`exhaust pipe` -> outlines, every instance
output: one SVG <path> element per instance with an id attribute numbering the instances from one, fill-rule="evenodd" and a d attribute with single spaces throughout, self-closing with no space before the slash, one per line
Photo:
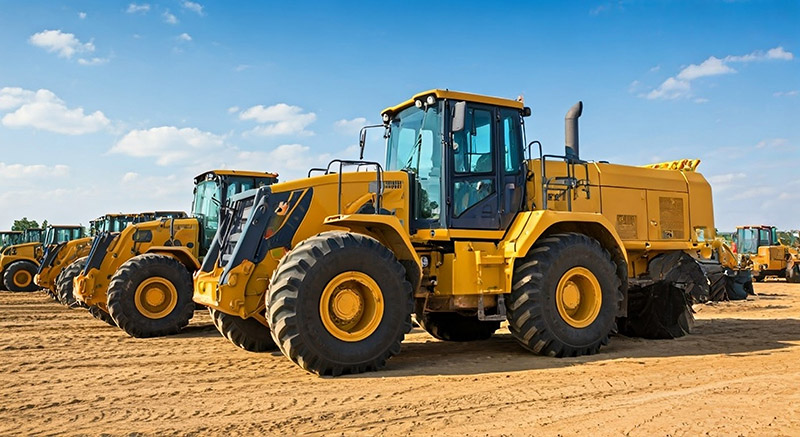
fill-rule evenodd
<path id="1" fill-rule="evenodd" d="M 581 101 L 579 101 L 569 109 L 565 117 L 565 155 L 567 159 L 576 161 L 579 160 L 579 146 L 578 123 L 578 119 L 581 115 L 583 106 Z"/>

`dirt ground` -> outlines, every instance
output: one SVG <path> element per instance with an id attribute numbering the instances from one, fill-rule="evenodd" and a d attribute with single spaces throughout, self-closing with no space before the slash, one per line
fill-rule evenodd
<path id="1" fill-rule="evenodd" d="M 91 317 L 86 311 L 65 309 L 41 293 L 0 293 L 0 435 L 79 434 L 213 435 L 220 434 L 310 434 L 353 435 L 375 434 L 476 435 L 800 435 L 800 284 L 756 283 L 757 296 L 747 301 L 701 306 L 694 335 L 677 340 L 646 340 L 617 337 L 596 356 L 556 360 L 532 355 L 518 347 L 505 329 L 488 341 L 469 343 L 438 342 L 417 328 L 407 338 L 401 354 L 390 360 L 386 370 L 355 376 L 323 379 L 306 373 L 279 354 L 254 354 L 237 349 L 215 331 L 206 313 L 198 312 L 186 333 L 166 338 L 137 340 Z"/>

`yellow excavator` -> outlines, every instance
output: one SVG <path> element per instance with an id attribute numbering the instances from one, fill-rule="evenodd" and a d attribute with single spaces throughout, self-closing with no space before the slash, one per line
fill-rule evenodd
<path id="1" fill-rule="evenodd" d="M 219 222 L 219 216 L 229 198 L 240 192 L 272 184 L 278 179 L 275 173 L 231 170 L 213 170 L 202 173 L 194 179 L 194 197 L 191 217 L 170 217 L 132 224 L 119 232 L 103 232 L 94 239 L 84 269 L 73 279 L 73 294 L 76 300 L 87 305 L 91 314 L 135 337 L 150 337 L 174 334 L 187 325 L 195 310 L 192 294 L 191 278 L 214 238 Z"/>
<path id="2" fill-rule="evenodd" d="M 699 260 L 715 239 L 711 186 L 696 169 L 698 160 L 685 160 L 640 167 L 582 160 L 579 153 L 578 120 L 584 106 L 579 101 L 566 115 L 566 146 L 564 154 L 545 154 L 537 140 L 525 147 L 524 119 L 531 113 L 520 101 L 438 89 L 423 92 L 382 112 L 387 157 L 384 162 L 333 160 L 326 168 L 312 169 L 308 178 L 283 182 L 233 196 L 210 250 L 194 279 L 194 301 L 209 307 L 222 334 L 244 349 L 262 350 L 277 346 L 286 357 L 308 371 L 323 375 L 358 373 L 383 367 L 388 359 L 399 352 L 404 335 L 411 329 L 412 314 L 425 330 L 439 340 L 463 341 L 489 338 L 506 320 L 514 340 L 535 354 L 559 357 L 593 354 L 609 342 L 612 332 L 654 338 L 674 338 L 689 333 L 693 319 L 690 304 L 709 300 L 709 284 Z M 362 158 L 367 128 L 363 128 L 360 139 Z M 539 147 L 538 158 L 531 157 L 534 145 Z"/>

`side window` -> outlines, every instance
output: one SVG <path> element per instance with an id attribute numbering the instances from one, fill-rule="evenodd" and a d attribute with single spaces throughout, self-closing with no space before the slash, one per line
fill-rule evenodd
<path id="1" fill-rule="evenodd" d="M 520 165 L 523 160 L 520 134 L 521 136 L 520 115 L 517 111 L 501 110 L 502 139 L 503 143 L 505 172 L 507 174 L 517 174 L 520 170 Z"/>
<path id="2" fill-rule="evenodd" d="M 469 109 L 465 129 L 457 134 L 454 139 L 457 146 L 454 153 L 455 172 L 459 174 L 470 173 L 493 173 L 493 156 L 491 131 L 492 117 L 491 111 L 479 109 Z"/>

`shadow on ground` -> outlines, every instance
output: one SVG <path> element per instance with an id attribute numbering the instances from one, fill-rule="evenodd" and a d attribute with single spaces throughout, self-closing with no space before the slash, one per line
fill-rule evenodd
<path id="1" fill-rule="evenodd" d="M 537 356 L 524 349 L 507 333 L 499 333 L 489 340 L 463 343 L 445 342 L 432 339 L 423 343 L 404 343 L 402 352 L 388 361 L 386 370 L 347 377 L 354 378 L 396 377 L 412 375 L 465 375 L 568 367 L 581 364 L 624 358 L 628 359 L 715 355 L 720 354 L 735 355 L 778 350 L 794 346 L 791 342 L 800 342 L 800 319 L 733 319 L 696 320 L 694 334 L 682 338 L 671 340 L 651 340 L 618 336 L 613 337 L 609 345 L 603 348 L 599 354 L 574 358 L 556 358 Z M 417 328 L 412 332 L 422 332 Z"/>

